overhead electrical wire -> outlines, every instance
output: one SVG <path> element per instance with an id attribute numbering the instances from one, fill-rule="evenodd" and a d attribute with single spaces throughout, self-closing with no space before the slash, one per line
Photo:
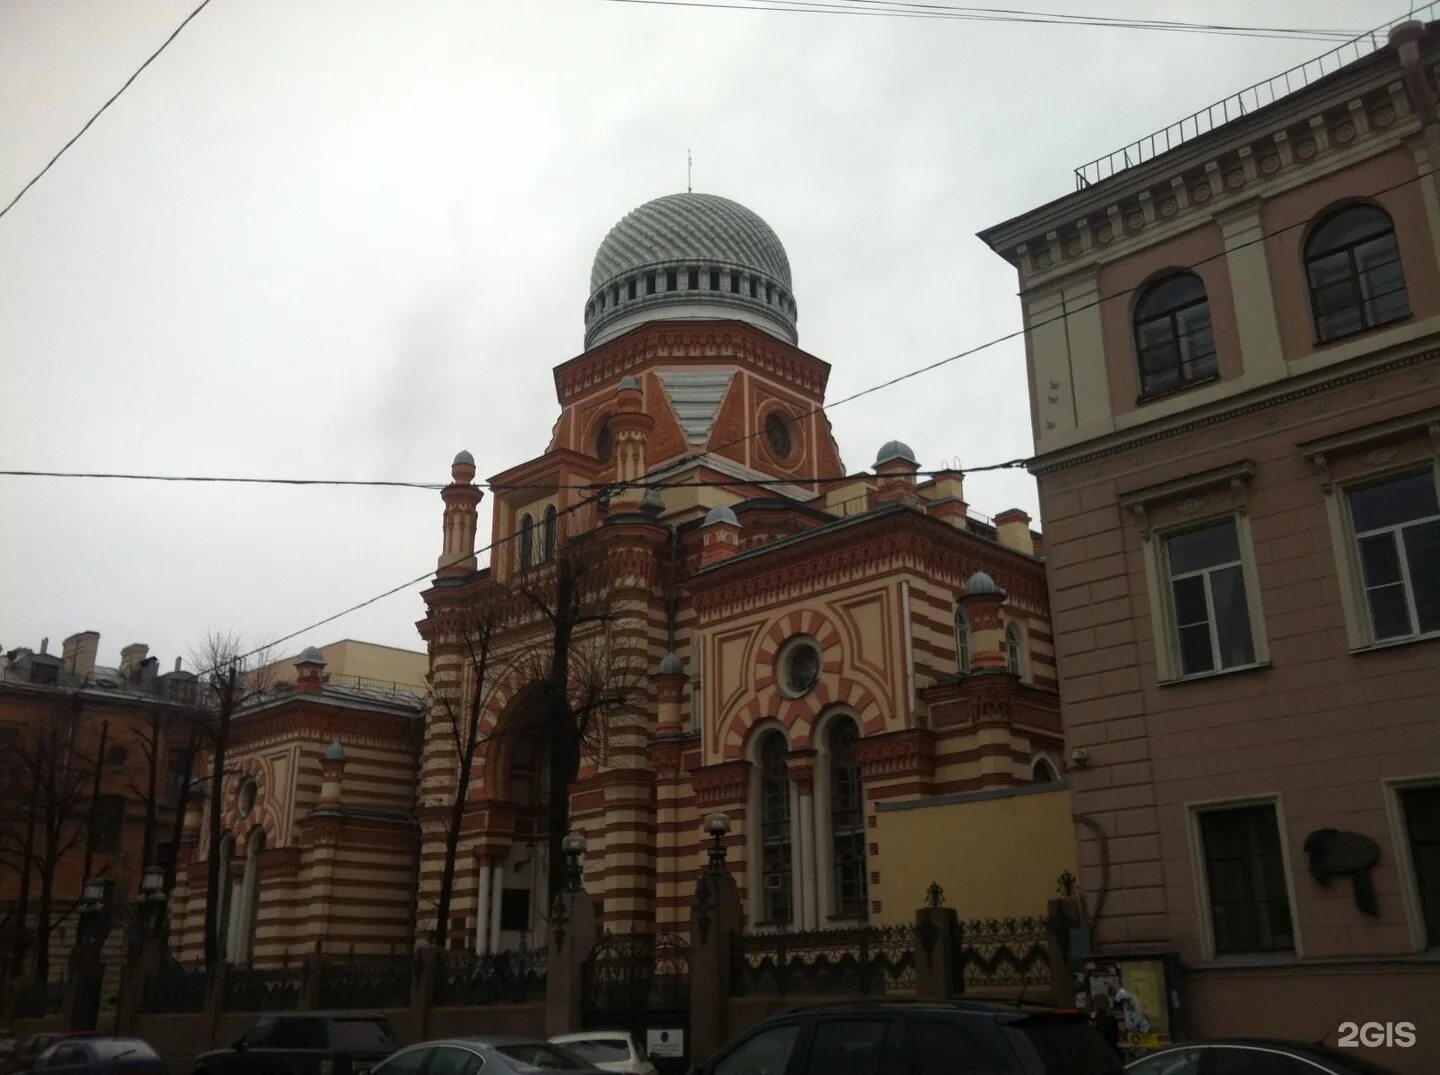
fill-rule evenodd
<path id="1" fill-rule="evenodd" d="M 516 531 L 496 539 L 485 546 L 425 572 L 313 623 L 284 635 L 238 657 L 242 660 L 332 622 L 434 577 L 439 569 L 495 549 L 521 537 L 523 531 Z M 829 406 L 838 406 L 1023 335 L 1022 328 L 844 397 Z M 1267 232 L 1263 232 L 1230 248 L 1175 268 L 1180 271 L 1196 268 L 1240 250 L 1309 224 L 1309 219 L 1302 219 Z M 1136 285 L 1096 299 L 1031 325 L 1031 330 L 1062 321 L 1107 302 L 1133 294 L 1145 285 Z M 649 487 L 644 480 L 612 483 L 597 493 L 582 498 L 572 505 L 557 511 L 557 520 L 627 488 L 635 486 Z M 678 460 L 667 469 L 684 466 L 763 434 L 763 428 L 711 449 Z M 1374 199 L 1434 175 L 1439 169 L 1429 169 L 1363 196 Z M 997 469 L 1014 465 L 1026 465 L 1034 460 L 1025 459 L 983 468 L 966 468 L 966 472 L 982 469 Z M 784 478 L 767 481 L 738 482 L 732 484 L 784 484 Z M 827 408 L 821 405 L 801 417 L 807 417 Z"/>
<path id="2" fill-rule="evenodd" d="M 129 87 L 136 79 L 175 39 L 196 16 L 209 4 L 211 0 L 202 0 L 165 40 L 130 76 L 125 82 L 86 122 L 75 135 L 71 137 L 39 172 L 26 183 L 23 187 L 0 212 L 0 218 L 8 213 L 15 205 L 91 127 L 96 121 Z"/>
<path id="3" fill-rule="evenodd" d="M 909 3 L 902 0 L 607 0 L 607 2 L 720 10 L 778 12 L 807 14 L 1068 26 L 1200 34 L 1268 39 L 1307 40 L 1338 43 L 1352 40 L 1364 33 L 1337 29 L 1276 27 L 1224 24 L 1027 11 L 1022 9 L 981 8 L 935 3 Z"/>

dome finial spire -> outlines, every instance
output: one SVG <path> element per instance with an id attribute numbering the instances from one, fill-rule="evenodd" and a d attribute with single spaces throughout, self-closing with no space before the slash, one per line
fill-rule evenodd
<path id="1" fill-rule="evenodd" d="M 693 193 L 692 177 L 693 175 L 693 156 L 689 147 L 687 147 L 687 193 Z"/>

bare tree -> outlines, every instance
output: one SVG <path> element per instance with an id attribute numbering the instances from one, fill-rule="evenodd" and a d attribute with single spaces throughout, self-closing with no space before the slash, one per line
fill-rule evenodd
<path id="1" fill-rule="evenodd" d="M 445 722 L 457 761 L 456 778 L 445 826 L 444 859 L 433 942 L 436 947 L 446 948 L 456 860 L 461 830 L 476 753 L 481 741 L 480 725 L 489 681 L 492 640 L 495 626 L 493 616 L 471 614 L 469 623 L 461 632 L 466 651 L 461 677 L 459 699 L 451 692 L 432 692 L 430 703 Z"/>
<path id="2" fill-rule="evenodd" d="M 263 692 L 267 687 L 268 651 L 263 648 L 249 650 L 238 636 L 226 631 L 211 630 L 191 655 L 191 663 L 203 670 L 201 691 L 208 689 L 211 715 L 208 820 L 206 836 L 207 862 L 204 937 L 204 956 L 207 969 L 224 961 L 226 954 L 219 918 L 219 900 L 222 882 L 220 849 L 223 836 L 221 817 L 232 720 L 245 701 Z"/>
<path id="3" fill-rule="evenodd" d="M 587 750 L 600 752 L 614 729 L 640 700 L 644 686 L 643 658 L 628 652 L 624 643 L 627 628 L 643 631 L 643 617 L 627 617 L 602 543 L 592 534 L 573 537 L 559 548 L 552 564 L 521 578 L 516 590 L 547 623 L 549 636 L 531 649 L 525 660 L 542 689 L 542 708 L 550 774 L 547 852 L 552 904 L 560 892 L 567 867 L 563 841 L 570 824 L 570 793 Z"/>

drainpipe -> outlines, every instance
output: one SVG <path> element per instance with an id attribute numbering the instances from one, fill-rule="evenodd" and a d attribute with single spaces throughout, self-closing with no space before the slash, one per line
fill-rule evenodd
<path id="1" fill-rule="evenodd" d="M 669 524 L 669 554 L 667 586 L 667 653 L 675 652 L 677 607 L 676 578 L 679 539 L 677 525 Z"/>
<path id="2" fill-rule="evenodd" d="M 916 688 L 913 657 L 913 646 L 909 580 L 901 580 L 903 648 L 903 670 L 906 682 L 906 696 L 907 702 L 906 727 L 915 727 L 916 699 Z"/>

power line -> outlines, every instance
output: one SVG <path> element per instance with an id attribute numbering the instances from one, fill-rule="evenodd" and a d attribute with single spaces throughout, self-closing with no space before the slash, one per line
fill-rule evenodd
<path id="1" fill-rule="evenodd" d="M 500 547 L 520 538 L 523 530 L 497 538 L 486 545 L 346 608 L 280 637 L 237 657 L 242 660 L 302 635 L 434 577 L 438 570 Z M 844 397 L 829 406 L 838 406 L 980 352 L 1024 334 L 1024 328 L 995 338 Z M 1188 264 L 1174 267 L 1176 271 L 1191 270 L 1239 250 L 1309 224 L 1308 217 L 1280 227 Z M 1132 295 L 1145 285 L 1141 284 L 1106 295 L 1031 325 L 1032 330 L 1063 320 L 1107 302 Z M 650 484 L 643 480 L 615 482 L 557 512 L 557 520 L 627 488 Z M 711 449 L 685 457 L 669 465 L 669 469 L 687 465 L 760 435 L 764 430 L 758 430 Z M 1440 169 L 1432 169 L 1372 192 L 1364 197 L 1377 198 L 1436 174 Z M 1026 459 L 980 468 L 969 468 L 966 472 L 1026 465 L 1032 460 Z M 732 484 L 783 484 L 784 478 L 767 481 L 736 482 Z M 800 417 L 808 417 L 825 409 L 820 405 Z"/>
<path id="2" fill-rule="evenodd" d="M 203 0 L 186 17 L 155 51 L 149 56 L 125 82 L 86 122 L 82 127 L 14 197 L 0 212 L 2 218 L 17 203 L 90 128 L 95 122 L 129 87 L 135 80 L 175 39 L 186 26 L 209 4 L 211 0 Z"/>
<path id="3" fill-rule="evenodd" d="M 1357 36 L 1353 31 L 1304 28 L 1249 26 L 1075 15 L 1007 9 L 967 8 L 954 5 L 876 0 L 607 0 L 607 2 L 720 10 L 785 12 L 802 14 L 957 20 L 962 21 L 1068 26 L 1175 32 L 1288 40 L 1349 41 Z"/>

